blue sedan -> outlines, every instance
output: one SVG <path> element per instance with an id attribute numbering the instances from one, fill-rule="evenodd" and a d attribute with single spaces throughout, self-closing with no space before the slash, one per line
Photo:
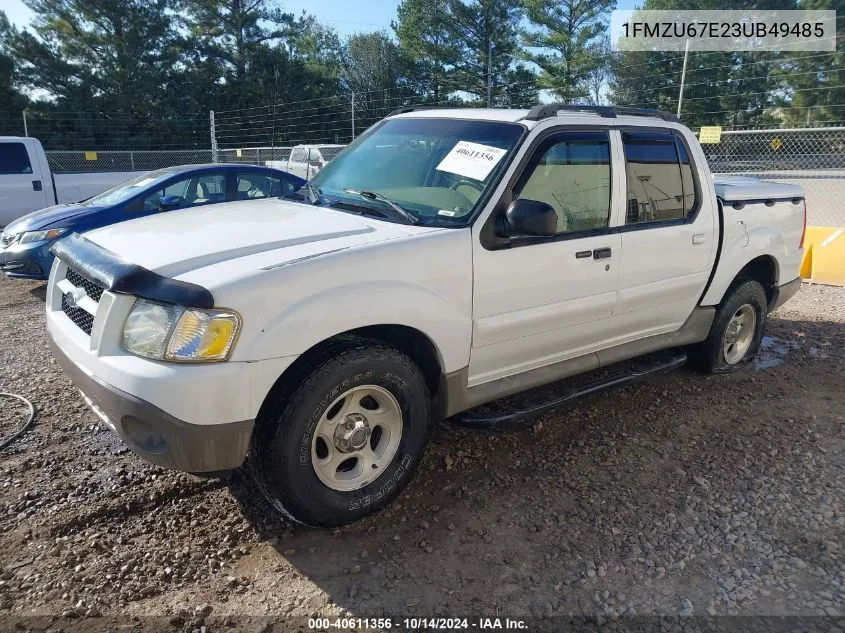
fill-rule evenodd
<path id="1" fill-rule="evenodd" d="M 162 212 L 230 201 L 278 197 L 302 198 L 296 193 L 307 181 L 294 175 L 273 168 L 235 164 L 208 164 L 166 168 L 141 175 L 82 202 L 49 207 L 27 215 L 8 225 L 0 236 L 0 269 L 9 277 L 47 280 L 53 260 L 50 248 L 55 241 L 72 232 L 80 233 L 126 220 Z"/>

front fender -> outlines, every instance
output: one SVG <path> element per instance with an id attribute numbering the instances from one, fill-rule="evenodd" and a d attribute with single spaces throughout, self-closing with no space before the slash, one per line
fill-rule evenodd
<path id="1" fill-rule="evenodd" d="M 374 325 L 400 325 L 417 329 L 428 337 L 436 348 L 443 371 L 447 373 L 467 366 L 469 361 L 472 326 L 470 313 L 461 310 L 442 295 L 430 288 L 416 284 L 394 281 L 375 284 L 364 282 L 347 283 L 318 292 L 288 306 L 263 327 L 259 333 L 241 350 L 246 358 L 261 359 L 299 355 L 322 341 L 351 330 Z"/>

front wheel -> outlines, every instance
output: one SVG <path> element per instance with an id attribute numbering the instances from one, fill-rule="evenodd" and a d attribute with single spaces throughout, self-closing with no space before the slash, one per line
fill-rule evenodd
<path id="1" fill-rule="evenodd" d="M 745 280 L 735 284 L 728 292 L 725 298 L 718 308 L 707 339 L 692 350 L 692 359 L 699 369 L 707 373 L 725 373 L 739 370 L 749 365 L 758 353 L 763 337 L 767 312 L 767 300 L 765 292 L 761 284 L 753 280 Z"/>
<path id="2" fill-rule="evenodd" d="M 281 394 L 259 421 L 253 440 L 250 462 L 253 476 L 268 501 L 281 514 L 303 524 L 314 526 L 337 525 L 358 519 L 383 507 L 395 497 L 407 482 L 423 454 L 431 413 L 430 396 L 422 373 L 412 360 L 399 351 L 378 341 L 356 338 L 343 342 L 303 371 L 297 385 Z"/>

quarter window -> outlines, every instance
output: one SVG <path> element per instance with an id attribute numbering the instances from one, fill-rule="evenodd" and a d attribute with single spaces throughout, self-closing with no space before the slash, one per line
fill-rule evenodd
<path id="1" fill-rule="evenodd" d="M 606 132 L 569 132 L 555 136 L 543 143 L 538 149 L 521 180 L 522 185 L 517 187 L 517 198 L 527 199 L 545 202 L 554 208 L 558 217 L 557 234 L 608 227 L 611 205 L 611 181 L 609 140 Z"/>
<path id="2" fill-rule="evenodd" d="M 25 145 L 22 143 L 0 143 L 0 174 L 32 174 L 32 168 Z"/>
<path id="3" fill-rule="evenodd" d="M 683 219 L 695 206 L 696 196 L 691 164 L 683 143 L 673 133 L 643 132 L 624 132 L 622 136 L 626 160 L 627 187 L 626 224 Z"/>

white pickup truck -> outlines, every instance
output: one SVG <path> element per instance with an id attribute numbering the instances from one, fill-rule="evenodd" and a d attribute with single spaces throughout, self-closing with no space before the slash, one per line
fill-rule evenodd
<path id="1" fill-rule="evenodd" d="M 138 454 L 159 465 L 201 474 L 247 466 L 274 511 L 308 525 L 332 525 L 357 519 L 387 504 L 401 489 L 422 457 L 431 420 L 458 415 L 475 424 L 517 419 L 620 380 L 674 367 L 688 358 L 704 372 L 727 372 L 747 366 L 759 349 L 768 313 L 797 292 L 806 212 L 801 188 L 741 178 L 714 183 L 696 137 L 670 114 L 636 109 L 545 105 L 529 110 L 404 108 L 369 129 L 306 185 L 302 202 L 274 200 L 228 203 L 129 221 L 59 241 L 46 295 L 47 324 L 55 357 L 105 423 Z M 543 398 L 540 386 L 625 361 L 627 368 L 553 397 Z M 523 409 L 502 412 L 479 406 L 528 389 L 540 394 Z"/>
<path id="2" fill-rule="evenodd" d="M 116 172 L 52 174 L 46 155 L 40 142 L 34 138 L 0 136 L 0 228 L 29 213 L 52 205 L 77 202 L 87 199 L 137 175 L 142 172 Z"/>
<path id="3" fill-rule="evenodd" d="M 341 145 L 298 145 L 293 147 L 287 160 L 273 160 L 265 161 L 265 166 L 282 170 L 308 180 L 314 176 L 345 146 Z"/>

